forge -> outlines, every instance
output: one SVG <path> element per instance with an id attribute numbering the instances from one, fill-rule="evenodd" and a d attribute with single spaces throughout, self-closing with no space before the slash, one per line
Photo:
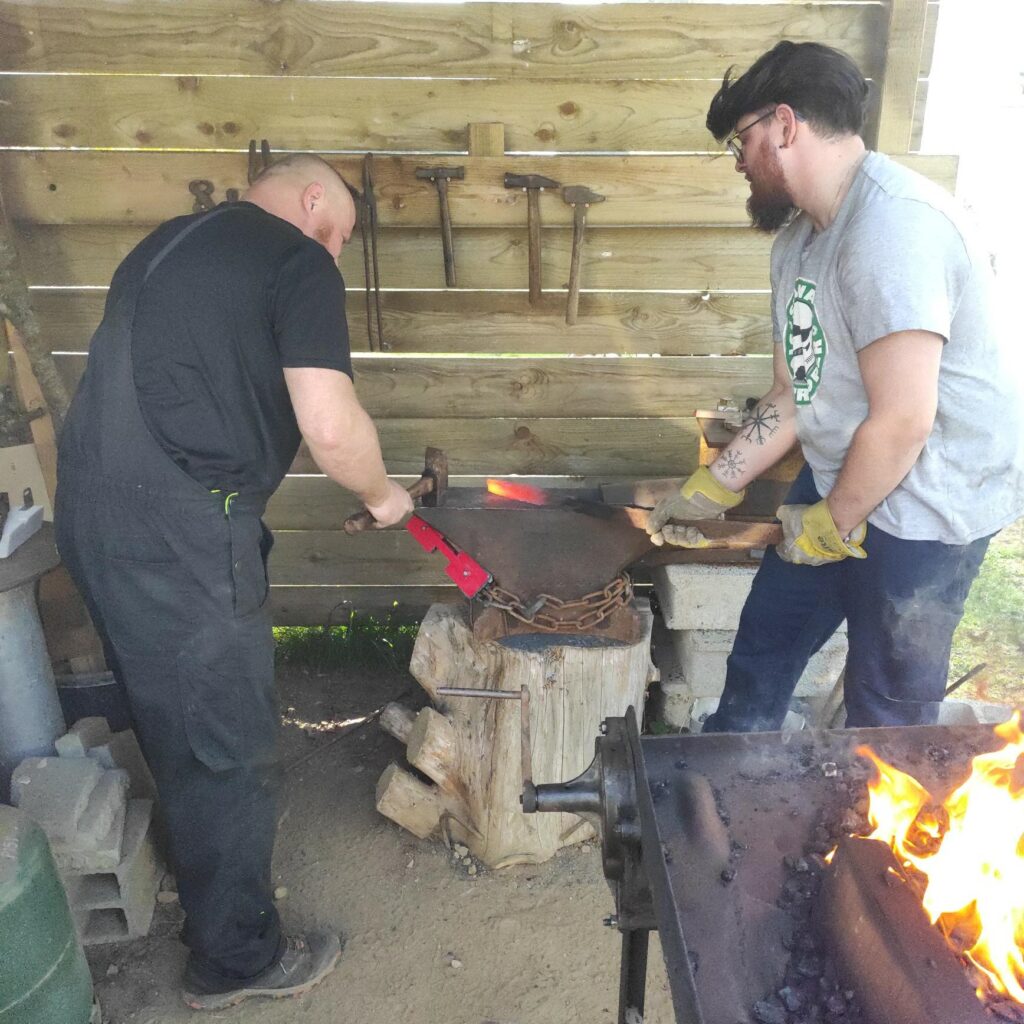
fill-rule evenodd
<path id="1" fill-rule="evenodd" d="M 988 727 L 924 727 L 736 735 L 640 736 L 634 711 L 603 723 L 591 766 L 574 780 L 560 785 L 525 785 L 524 811 L 573 811 L 600 825 L 604 870 L 615 899 L 615 913 L 607 921 L 622 933 L 619 1024 L 643 1022 L 648 936 L 658 930 L 678 1024 L 972 1024 L 1024 1020 L 1020 1004 L 994 1002 L 986 1009 L 974 994 L 974 984 L 927 917 L 886 845 L 865 839 L 842 840 L 844 833 L 862 831 L 866 780 L 872 769 L 855 751 L 866 743 L 884 760 L 900 764 L 936 796 L 962 782 L 976 755 L 1005 745 Z M 823 859 L 839 842 L 841 846 L 831 867 Z"/>

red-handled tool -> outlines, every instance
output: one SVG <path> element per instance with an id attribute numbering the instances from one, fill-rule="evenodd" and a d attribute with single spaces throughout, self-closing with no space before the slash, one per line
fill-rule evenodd
<path id="1" fill-rule="evenodd" d="M 447 560 L 446 573 L 466 597 L 473 598 L 493 579 L 491 574 L 466 553 L 458 551 L 448 543 L 443 534 L 418 516 L 413 515 L 406 524 L 406 528 L 423 548 L 429 553 L 439 550 Z"/>

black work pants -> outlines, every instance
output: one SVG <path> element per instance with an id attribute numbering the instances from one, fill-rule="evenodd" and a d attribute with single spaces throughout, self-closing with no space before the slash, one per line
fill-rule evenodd
<path id="1" fill-rule="evenodd" d="M 83 596 L 103 640 L 110 666 L 127 691 L 134 727 L 158 788 L 186 924 L 182 939 L 190 949 L 189 976 L 212 988 L 229 988 L 232 980 L 254 976 L 276 960 L 283 948 L 279 919 L 272 900 L 271 865 L 280 774 L 274 755 L 280 716 L 273 681 L 273 645 L 267 606 L 266 556 L 271 540 L 257 513 L 234 508 L 227 515 L 221 499 L 175 503 L 65 474 L 57 493 L 56 532 L 61 557 Z"/>

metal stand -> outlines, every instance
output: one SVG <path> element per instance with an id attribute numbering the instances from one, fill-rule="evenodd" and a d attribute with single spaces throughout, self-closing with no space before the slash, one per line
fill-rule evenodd
<path id="1" fill-rule="evenodd" d="M 54 543 L 52 526 L 44 524 L 43 528 L 7 558 L 0 561 L 0 800 L 8 800 L 10 776 L 17 764 L 27 757 L 53 754 L 55 740 L 66 730 L 36 603 L 36 589 L 39 578 L 60 564 Z"/>
<path id="2" fill-rule="evenodd" d="M 645 999 L 649 938 L 650 932 L 646 929 L 622 931 L 622 940 L 620 970 L 620 995 L 618 1024 L 643 1024 Z"/>

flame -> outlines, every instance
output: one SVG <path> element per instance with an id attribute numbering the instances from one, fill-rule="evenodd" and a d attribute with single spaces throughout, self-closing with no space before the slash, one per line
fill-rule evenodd
<path id="1" fill-rule="evenodd" d="M 511 499 L 535 505 L 545 505 L 549 501 L 546 492 L 542 489 L 531 485 L 515 483 L 494 479 L 487 479 L 486 488 L 488 492 L 497 496 Z"/>
<path id="2" fill-rule="evenodd" d="M 945 933 L 971 936 L 965 954 L 1001 995 L 1024 1005 L 1024 735 L 1020 710 L 994 732 L 1007 743 L 1002 749 L 973 758 L 970 776 L 936 809 L 929 795 L 916 780 L 879 760 L 869 747 L 861 746 L 856 752 L 872 760 L 879 774 L 869 785 L 869 819 L 875 830 L 869 837 L 889 843 L 902 863 L 922 873 L 927 881 L 922 902 L 933 923 L 938 923 Z M 978 998 L 984 998 L 984 987 L 978 989 Z"/>

